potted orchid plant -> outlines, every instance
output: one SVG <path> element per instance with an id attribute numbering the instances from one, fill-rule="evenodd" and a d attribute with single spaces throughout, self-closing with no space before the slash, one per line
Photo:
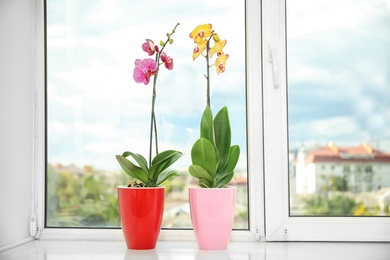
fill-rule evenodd
<path id="1" fill-rule="evenodd" d="M 226 61 L 229 56 L 223 50 L 227 42 L 226 40 L 221 40 L 219 36 L 212 28 L 212 24 L 204 24 L 196 27 L 190 34 L 190 38 L 194 40 L 195 46 L 192 56 L 194 60 L 200 57 L 204 57 L 206 66 L 206 107 L 203 113 L 200 123 L 200 137 L 193 145 L 191 152 L 192 165 L 189 166 L 189 172 L 194 178 L 198 179 L 198 187 L 189 187 L 189 193 L 191 218 L 198 243 L 200 249 L 208 249 L 212 250 L 221 249 L 226 249 L 230 236 L 234 219 L 236 188 L 227 186 L 234 176 L 234 170 L 237 164 L 240 153 L 240 149 L 238 145 L 231 145 L 231 130 L 228 109 L 226 106 L 221 108 L 214 118 L 212 112 L 210 98 L 210 68 L 214 66 L 217 74 L 225 72 L 226 66 Z M 216 56 L 214 63 L 210 64 L 210 59 Z"/>
<path id="2" fill-rule="evenodd" d="M 149 139 L 149 156 L 148 161 L 140 154 L 128 151 L 116 156 L 117 161 L 125 173 L 130 176 L 133 180 L 128 186 L 118 186 L 118 201 L 122 228 L 128 249 L 151 249 L 155 248 L 159 234 L 162 220 L 164 205 L 164 187 L 159 186 L 165 181 L 179 175 L 177 171 L 168 168 L 183 155 L 180 151 L 168 150 L 159 152 L 158 147 L 157 130 L 155 110 L 155 106 L 157 87 L 157 80 L 162 64 L 167 70 L 172 70 L 174 66 L 173 59 L 164 52 L 166 46 L 173 43 L 172 35 L 174 34 L 179 24 L 178 22 L 172 31 L 166 34 L 167 38 L 165 41 L 160 41 L 159 46 L 154 44 L 153 40 L 147 39 L 142 45 L 142 49 L 150 56 L 154 56 L 154 58 L 136 59 L 133 73 L 133 77 L 136 83 L 142 83 L 147 86 L 153 78 L 152 99 Z M 152 159 L 153 147 L 153 136 L 154 138 L 155 155 Z"/>

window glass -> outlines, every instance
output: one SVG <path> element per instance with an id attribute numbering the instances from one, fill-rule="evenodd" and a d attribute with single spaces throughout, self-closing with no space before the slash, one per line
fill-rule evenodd
<path id="1" fill-rule="evenodd" d="M 173 167 L 181 171 L 182 176 L 166 183 L 166 199 L 163 228 L 192 228 L 189 211 L 187 187 L 197 183 L 187 172 L 190 161 L 191 146 L 199 136 L 199 123 L 205 104 L 205 83 L 203 65 L 199 60 L 192 61 L 193 42 L 188 35 L 198 24 L 211 23 L 220 36 L 228 41 L 224 51 L 229 54 L 225 73 L 218 75 L 211 70 L 211 91 L 212 107 L 214 114 L 223 106 L 228 105 L 232 129 L 232 143 L 240 145 L 241 155 L 232 184 L 238 186 L 235 224 L 234 229 L 248 229 L 246 131 L 245 5 L 245 1 L 211 1 L 149 0 L 145 1 L 103 0 L 62 0 L 58 1 L 46 0 L 46 68 L 47 122 L 46 227 L 116 227 L 120 225 L 118 212 L 116 186 L 128 184 L 129 178 L 122 171 L 115 158 L 115 154 L 121 154 L 127 150 L 142 154 L 147 158 L 149 137 L 149 117 L 151 102 L 152 85 L 136 84 L 133 79 L 134 60 L 148 57 L 141 47 L 146 38 L 157 42 L 165 40 L 178 21 L 180 25 L 173 36 L 173 44 L 167 46 L 166 51 L 174 60 L 174 70 L 160 72 L 157 92 L 156 111 L 160 150 L 173 149 L 186 153 Z"/>
<path id="2" fill-rule="evenodd" d="M 290 160 L 290 216 L 389 216 L 390 180 L 390 38 L 389 30 L 390 22 L 390 0 L 366 0 L 287 0 L 286 4 L 287 12 L 287 41 L 288 125 Z"/>

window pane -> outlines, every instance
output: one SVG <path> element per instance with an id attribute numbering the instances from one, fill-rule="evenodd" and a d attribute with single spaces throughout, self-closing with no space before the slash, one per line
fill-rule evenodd
<path id="1" fill-rule="evenodd" d="M 241 154 L 233 184 L 238 186 L 237 209 L 234 229 L 248 229 L 246 131 L 245 40 L 245 1 L 173 1 L 150 0 L 146 1 L 96 0 L 83 1 L 73 0 L 46 0 L 47 32 L 47 134 L 46 225 L 50 227 L 115 227 L 120 225 L 117 206 L 116 185 L 125 185 L 130 181 L 118 165 L 114 156 L 128 150 L 147 156 L 149 139 L 149 120 L 151 103 L 152 85 L 136 84 L 133 79 L 134 60 L 149 57 L 140 48 L 145 39 L 151 39 L 156 43 L 166 39 L 166 33 L 170 32 L 178 21 L 180 25 L 173 36 L 174 43 L 166 47 L 166 53 L 174 59 L 175 68 L 171 71 L 164 70 L 159 74 L 156 107 L 157 127 L 159 131 L 159 150 L 175 149 L 186 153 L 173 167 L 184 174 L 166 184 L 166 199 L 163 226 L 167 228 L 192 228 L 189 213 L 187 186 L 197 185 L 187 172 L 190 161 L 191 146 L 199 136 L 199 123 L 205 104 L 205 90 L 204 67 L 199 60 L 192 61 L 193 42 L 188 35 L 198 24 L 211 23 L 220 36 L 228 41 L 224 51 L 229 54 L 225 73 L 218 75 L 211 69 L 211 94 L 213 113 L 217 112 L 222 106 L 228 105 L 232 129 L 232 143 L 240 145 Z"/>
<path id="2" fill-rule="evenodd" d="M 288 119 L 289 123 L 290 177 L 290 215 L 363 216 L 375 215 L 382 216 L 390 215 L 389 206 L 390 186 L 390 39 L 388 30 L 390 25 L 390 1 L 386 0 L 363 1 L 347 0 L 336 1 L 322 0 L 287 0 Z"/>

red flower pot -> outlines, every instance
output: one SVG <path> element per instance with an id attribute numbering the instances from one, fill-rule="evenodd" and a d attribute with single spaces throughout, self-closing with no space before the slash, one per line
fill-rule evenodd
<path id="1" fill-rule="evenodd" d="M 122 229 L 128 249 L 153 249 L 155 248 L 160 231 L 162 221 L 164 206 L 164 187 L 144 187 L 140 188 L 134 187 L 118 186 L 118 200 Z"/>

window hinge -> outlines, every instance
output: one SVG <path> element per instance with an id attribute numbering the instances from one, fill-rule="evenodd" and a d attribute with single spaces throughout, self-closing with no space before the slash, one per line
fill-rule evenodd
<path id="1" fill-rule="evenodd" d="M 37 222 L 35 214 L 33 213 L 30 218 L 30 236 L 35 237 L 37 230 Z"/>
<path id="2" fill-rule="evenodd" d="M 288 240 L 288 229 L 287 228 L 283 228 L 283 240 Z"/>
<path id="3" fill-rule="evenodd" d="M 40 230 L 38 225 L 37 227 L 36 233 L 34 237 L 37 241 L 40 237 Z"/>
<path id="4" fill-rule="evenodd" d="M 35 215 L 36 214 L 32 214 L 30 218 L 30 236 L 36 238 L 34 239 L 39 239 L 40 235 L 39 225 L 38 227 L 37 223 L 37 219 Z"/>
<path id="5" fill-rule="evenodd" d="M 256 240 L 260 240 L 260 236 L 261 238 L 260 234 L 260 230 L 257 226 L 255 229 L 254 235 Z"/>

